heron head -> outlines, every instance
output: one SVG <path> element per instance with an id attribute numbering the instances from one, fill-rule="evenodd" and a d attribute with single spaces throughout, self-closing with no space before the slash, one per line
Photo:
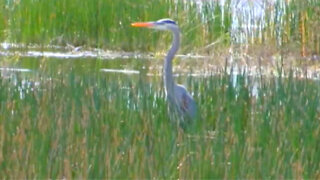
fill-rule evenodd
<path id="1" fill-rule="evenodd" d="M 157 21 L 145 22 L 136 22 L 131 24 L 131 26 L 136 27 L 145 27 L 160 30 L 177 30 L 179 29 L 178 26 L 175 21 L 174 21 L 170 19 L 161 19 Z"/>

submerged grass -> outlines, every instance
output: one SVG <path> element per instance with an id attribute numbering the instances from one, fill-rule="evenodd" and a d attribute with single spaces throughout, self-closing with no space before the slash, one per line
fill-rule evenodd
<path id="1" fill-rule="evenodd" d="M 144 75 L 130 76 L 87 72 L 78 73 L 70 65 L 59 69 L 59 73 L 43 69 L 28 77 L 28 84 L 22 74 L 17 73 L 14 79 L 0 78 L 0 173 L 2 178 L 18 179 L 31 178 L 148 178 L 170 178 L 179 179 L 194 178 L 198 179 L 209 178 L 224 178 L 228 179 L 241 178 L 249 179 L 266 178 L 276 179 L 280 178 L 291 179 L 305 178 L 316 179 L 320 178 L 319 125 L 319 81 L 295 78 L 289 73 L 289 77 L 255 78 L 244 73 L 236 76 L 227 74 L 222 71 L 217 75 L 206 77 L 187 77 L 188 89 L 192 92 L 199 107 L 200 117 L 184 131 L 179 129 L 169 122 L 164 94 L 158 77 L 148 77 Z M 180 77 L 176 81 L 185 81 Z"/>

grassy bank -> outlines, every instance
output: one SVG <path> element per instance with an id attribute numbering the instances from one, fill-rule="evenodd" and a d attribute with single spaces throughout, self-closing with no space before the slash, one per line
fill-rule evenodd
<path id="1" fill-rule="evenodd" d="M 319 82 L 305 79 L 275 77 L 271 78 L 254 78 L 245 74 L 234 76 L 225 74 L 223 68 L 218 76 L 185 78 L 179 77 L 177 81 L 186 81 L 198 104 L 201 118 L 183 132 L 169 122 L 163 93 L 159 77 L 147 77 L 143 75 L 129 76 L 125 75 L 96 73 L 89 72 L 77 73 L 71 63 L 60 68 L 59 73 L 47 66 L 28 76 L 27 87 L 24 75 L 17 73 L 16 81 L 4 78 L 0 78 L 0 173 L 2 178 L 16 179 L 33 178 L 148 178 L 196 178 L 237 178 L 254 179 L 267 178 L 276 179 L 283 178 L 287 179 L 306 178 L 316 179 L 320 177 L 319 166 L 320 159 L 319 144 L 320 131 L 319 122 Z"/>
<path id="2" fill-rule="evenodd" d="M 36 0 L 25 0 L 23 1 L 1 1 L 0 6 L 0 38 L 7 41 L 23 43 L 52 44 L 71 44 L 77 46 L 99 47 L 108 49 L 125 50 L 160 50 L 166 49 L 167 44 L 163 42 L 163 38 L 169 41 L 169 35 L 131 28 L 130 23 L 136 21 L 146 21 L 169 17 L 178 21 L 182 29 L 183 42 L 182 53 L 192 51 L 202 53 L 211 52 L 214 47 L 227 45 L 231 42 L 232 6 L 228 0 L 223 7 L 214 2 L 207 1 L 200 5 L 189 1 L 185 2 L 168 0 L 152 1 L 139 0 L 134 2 L 127 2 L 107 0 L 68 0 L 64 1 Z M 232 36 L 248 36 L 249 43 L 282 47 L 297 50 L 301 49 L 301 54 L 308 55 L 315 53 L 319 54 L 320 38 L 318 34 L 319 28 L 319 2 L 315 0 L 309 0 L 302 3 L 298 1 L 292 1 L 288 2 L 280 0 L 270 6 L 266 5 L 265 20 L 257 22 L 256 26 L 263 27 L 256 31 L 240 28 L 243 22 L 251 21 L 249 15 L 244 15 L 239 25 L 239 33 Z M 208 46 L 218 39 L 222 41 L 214 46 Z"/>
<path id="3" fill-rule="evenodd" d="M 9 40 L 19 42 L 43 44 L 64 44 L 69 43 L 78 46 L 101 47 L 110 49 L 127 50 L 131 50 L 138 44 L 142 50 L 154 48 L 161 35 L 145 31 L 135 30 L 129 26 L 133 21 L 143 21 L 156 20 L 161 18 L 170 17 L 179 21 L 184 29 L 196 26 L 200 26 L 191 32 L 186 41 L 196 41 L 195 45 L 204 45 L 205 39 L 202 26 L 199 20 L 199 14 L 196 13 L 196 7 L 190 7 L 184 10 L 185 4 L 181 3 L 175 4 L 172 0 L 162 1 L 147 1 L 141 0 L 133 2 L 125 2 L 106 0 L 100 0 L 86 1 L 78 0 L 56 1 L 31 1 L 29 0 L 9 3 L 8 8 L 5 8 L 7 20 L 12 22 L 6 27 L 10 32 Z M 146 37 L 144 45 L 139 37 Z M 189 23 L 185 23 L 186 19 L 190 19 Z M 197 32 L 198 37 L 194 37 Z"/>

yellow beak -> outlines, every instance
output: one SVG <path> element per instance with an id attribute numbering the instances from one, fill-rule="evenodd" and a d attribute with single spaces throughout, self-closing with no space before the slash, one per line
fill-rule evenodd
<path id="1" fill-rule="evenodd" d="M 131 26 L 134 27 L 150 27 L 154 26 L 154 24 L 150 22 L 134 22 L 136 23 L 132 23 Z"/>

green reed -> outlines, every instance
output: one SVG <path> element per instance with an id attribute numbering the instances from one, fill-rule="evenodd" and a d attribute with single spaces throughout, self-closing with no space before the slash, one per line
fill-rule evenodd
<path id="1" fill-rule="evenodd" d="M 185 44 L 194 44 L 185 47 L 186 51 L 196 47 L 201 47 L 211 42 L 220 35 L 219 30 L 220 24 L 212 20 L 202 21 L 199 13 L 195 4 L 178 1 L 178 4 L 171 0 L 157 1 L 147 1 L 141 0 L 133 2 L 122 2 L 108 0 L 104 1 L 100 0 L 86 1 L 79 0 L 51 1 L 47 0 L 41 1 L 25 0 L 27 1 L 9 1 L 5 3 L 0 7 L 5 13 L 5 21 L 10 22 L 0 29 L 2 31 L 8 31 L 9 33 L 5 38 L 9 41 L 18 42 L 44 44 L 58 44 L 62 45 L 71 44 L 77 46 L 102 47 L 104 48 L 122 50 L 131 50 L 138 45 L 141 50 L 153 49 L 158 46 L 163 46 L 158 40 L 165 36 L 168 40 L 168 36 L 143 30 L 131 28 L 130 24 L 135 21 L 145 21 L 156 20 L 162 18 L 171 18 L 177 20 L 182 28 Z M 146 37 L 145 43 L 141 43 L 141 37 Z M 209 14 L 210 9 L 206 8 Z M 214 15 L 219 12 L 215 11 Z M 220 18 L 213 18 L 217 20 Z M 158 49 L 164 49 L 164 47 Z"/>
<path id="2" fill-rule="evenodd" d="M 232 6 L 231 1 L 226 1 L 225 5 L 221 6 L 216 2 L 205 1 L 200 7 L 193 2 L 175 1 L 171 0 L 151 1 L 140 0 L 133 2 L 128 2 L 105 0 L 94 0 L 90 1 L 74 0 L 59 1 L 41 0 L 27 0 L 23 1 L 1 1 L 0 6 L 0 38 L 5 41 L 28 43 L 65 45 L 70 44 L 77 46 L 98 47 L 119 50 L 136 50 L 137 46 L 141 50 L 164 50 L 168 46 L 163 43 L 163 38 L 169 41 L 169 35 L 165 35 L 145 30 L 131 28 L 130 24 L 135 21 L 149 21 L 168 17 L 178 21 L 182 30 L 183 42 L 182 53 L 193 51 L 199 53 L 212 52 L 212 46 L 206 47 L 219 39 L 218 45 L 223 47 L 231 42 Z M 305 48 L 306 54 L 319 53 L 319 38 L 318 34 L 319 26 L 319 2 L 314 0 L 302 1 L 290 1 L 278 0 L 271 6 L 266 5 L 265 19 L 257 24 L 263 28 L 255 31 L 253 37 L 251 30 L 239 28 L 240 32 L 250 36 L 249 42 L 254 44 L 259 43 L 280 47 L 298 49 Z M 250 17 L 244 16 L 244 20 Z M 240 22 L 239 26 L 245 25 Z"/>
<path id="3" fill-rule="evenodd" d="M 319 82 L 306 79 L 294 78 L 290 71 L 287 77 L 252 77 L 245 73 L 235 76 L 225 73 L 223 69 L 216 75 L 205 77 L 178 77 L 177 82 L 186 82 L 198 105 L 199 117 L 184 130 L 177 128 L 169 119 L 160 76 L 149 77 L 143 74 L 133 76 L 87 71 L 78 72 L 74 69 L 74 65 L 70 63 L 60 67 L 58 73 L 49 66 L 42 66 L 38 71 L 25 76 L 16 72 L 14 79 L 0 78 L 0 173 L 2 178 L 16 179 L 33 178 L 140 178 L 170 178 L 179 179 L 194 178 L 198 179 L 209 178 L 224 178 L 228 179 L 239 178 L 252 179 L 269 178 L 276 179 L 280 178 L 293 179 L 299 178 L 314 179 L 319 178 L 320 161 L 319 142 L 320 133 L 319 118 Z M 31 83 L 28 87 L 25 79 Z"/>

